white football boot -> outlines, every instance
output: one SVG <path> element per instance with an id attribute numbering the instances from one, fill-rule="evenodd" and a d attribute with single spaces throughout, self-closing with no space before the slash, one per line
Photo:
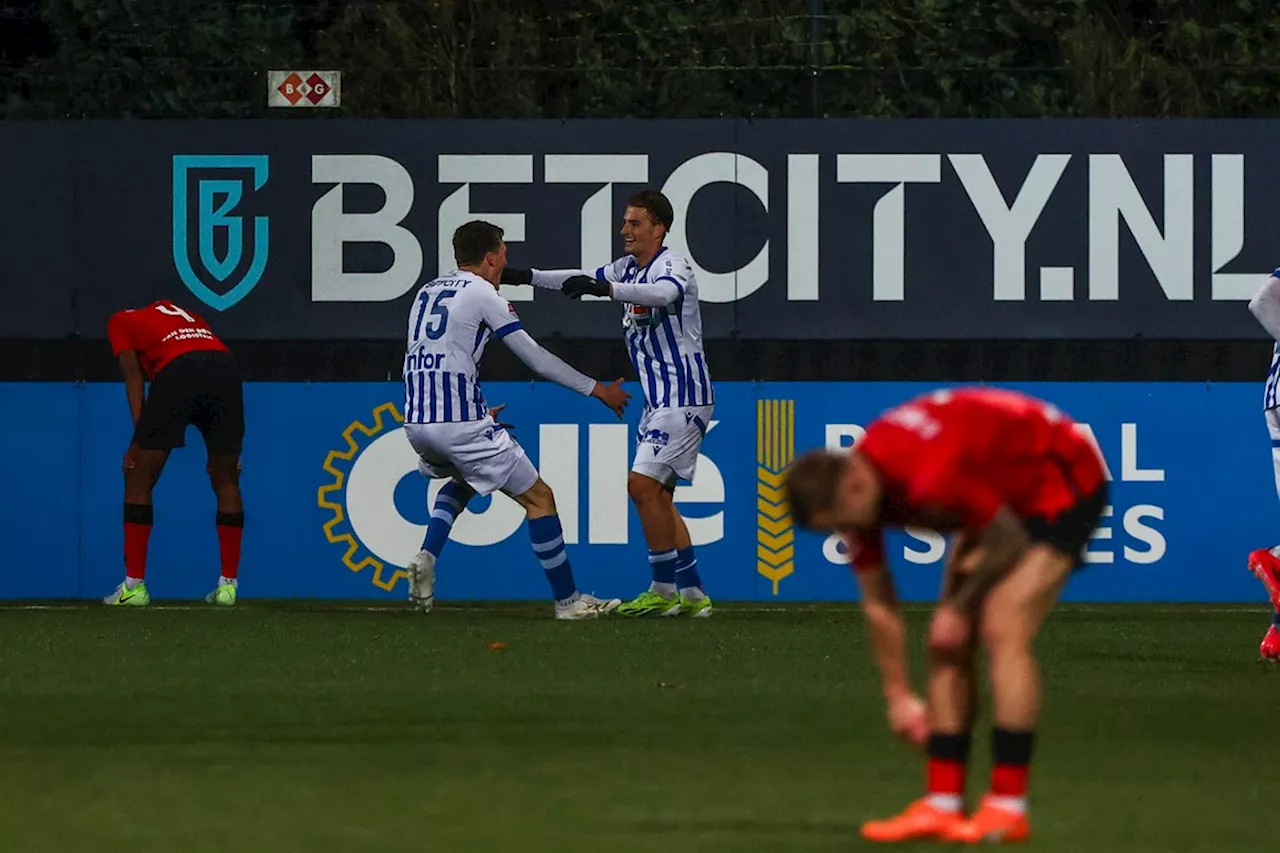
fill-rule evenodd
<path id="1" fill-rule="evenodd" d="M 594 619 L 613 612 L 621 603 L 621 599 L 601 599 L 589 594 L 579 593 L 575 597 L 562 602 L 557 602 L 555 606 L 555 618 L 559 620 L 581 620 Z"/>
<path id="2" fill-rule="evenodd" d="M 425 551 L 420 551 L 410 559 L 406 567 L 409 572 L 409 601 L 420 611 L 426 613 L 432 610 L 434 602 L 435 568 L 437 557 Z"/>

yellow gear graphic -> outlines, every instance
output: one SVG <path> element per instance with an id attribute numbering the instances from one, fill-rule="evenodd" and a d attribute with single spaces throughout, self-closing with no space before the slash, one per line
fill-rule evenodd
<path id="1" fill-rule="evenodd" d="M 354 421 L 343 431 L 346 449 L 329 451 L 322 469 L 333 477 L 332 482 L 319 487 L 317 494 L 318 507 L 332 511 L 333 517 L 322 526 L 328 543 L 345 545 L 346 549 L 341 561 L 350 571 L 358 573 L 369 567 L 373 568 L 373 585 L 390 592 L 402 578 L 408 580 L 408 571 L 394 566 L 395 571 L 386 577 L 387 566 L 366 550 L 356 538 L 347 519 L 343 501 L 343 491 L 350 465 L 357 454 L 367 442 L 358 442 L 354 435 L 358 432 L 368 439 L 376 438 L 390 427 L 383 422 L 387 417 L 395 424 L 402 424 L 404 418 L 394 403 L 385 403 L 372 410 L 374 422 L 371 428 L 358 420 Z M 345 523 L 347 530 L 337 533 L 337 528 Z M 326 499 L 332 493 L 338 493 L 335 500 Z M 343 467 L 335 466 L 338 461 L 349 463 Z"/>

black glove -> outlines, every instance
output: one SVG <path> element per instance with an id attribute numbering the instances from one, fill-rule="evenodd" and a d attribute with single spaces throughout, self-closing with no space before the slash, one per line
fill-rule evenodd
<path id="1" fill-rule="evenodd" d="M 567 296 L 573 299 L 578 299 L 585 295 L 608 297 L 611 292 L 610 283 L 585 275 L 576 275 L 568 278 L 562 284 L 562 292 Z"/>
<path id="2" fill-rule="evenodd" d="M 500 276 L 500 284 L 509 285 L 528 285 L 532 284 L 532 270 L 528 269 L 515 268 L 510 266 L 505 266 Z"/>

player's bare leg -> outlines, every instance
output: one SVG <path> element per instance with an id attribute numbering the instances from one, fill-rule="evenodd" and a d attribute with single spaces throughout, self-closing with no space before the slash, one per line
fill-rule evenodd
<path id="1" fill-rule="evenodd" d="M 1028 773 L 1041 702 L 1039 670 L 1033 652 L 1033 641 L 1065 586 L 1073 565 L 1073 558 L 1045 544 L 1031 545 L 1008 575 L 994 587 L 982 605 L 978 625 L 979 639 L 988 656 L 988 674 L 993 694 L 993 766 L 990 792 L 957 840 L 971 841 L 990 840 L 1020 841 L 1030 833 L 1026 815 Z"/>
<path id="2" fill-rule="evenodd" d="M 526 512 L 531 543 L 554 593 L 556 618 L 564 620 L 590 619 L 613 611 L 621 602 L 617 599 L 599 599 L 594 596 L 578 592 L 563 539 L 563 533 L 552 490 L 540 477 L 530 488 L 519 494 L 509 494 Z"/>
<path id="3" fill-rule="evenodd" d="M 416 609 L 425 613 L 433 608 L 436 563 L 449 537 L 453 524 L 477 492 L 456 476 L 444 484 L 437 494 L 434 504 L 430 510 L 430 517 L 421 550 L 409 560 L 407 567 L 410 574 L 409 583 L 409 599 Z"/>
<path id="4" fill-rule="evenodd" d="M 703 618 L 711 616 L 713 609 L 713 603 L 703 590 L 696 554 L 686 522 L 672 501 L 671 507 L 675 528 L 676 570 L 675 577 L 677 589 L 680 599 L 679 615 Z"/>
<path id="5" fill-rule="evenodd" d="M 622 605 L 618 610 L 619 615 L 634 617 L 651 617 L 674 616 L 680 614 L 681 600 L 677 586 L 677 573 L 679 561 L 678 547 L 681 534 L 686 543 L 690 543 L 687 527 L 673 505 L 674 472 L 670 476 L 670 484 L 633 470 L 628 476 L 628 493 L 639 515 L 649 553 L 652 581 L 649 589 L 633 600 Z M 685 545 L 691 555 L 691 544 Z"/>
<path id="6" fill-rule="evenodd" d="M 925 747 L 927 754 L 926 795 L 910 804 L 903 812 L 886 819 L 866 822 L 861 829 L 862 836 L 871 841 L 889 843 L 945 839 L 959 831 L 964 823 L 964 795 L 976 703 L 974 696 L 977 682 L 974 671 L 975 637 L 966 648 L 946 655 L 930 655 L 927 685 L 929 736 Z M 943 578 L 941 598 L 945 600 L 962 577 L 970 551 L 961 540 L 951 548 Z"/>
<path id="7" fill-rule="evenodd" d="M 145 579 L 148 544 L 154 517 L 151 495 L 169 457 L 169 450 L 143 448 L 131 443 L 124 459 L 124 505 L 123 512 L 126 579 L 116 590 L 104 599 L 104 603 L 112 605 L 138 606 L 147 604 L 150 599 L 145 586 Z"/>
<path id="8" fill-rule="evenodd" d="M 927 747 L 929 759 L 927 779 L 928 800 L 937 808 L 956 813 L 962 811 L 976 705 L 975 695 L 977 684 L 975 669 L 976 638 L 972 638 L 968 646 L 952 654 L 934 654 L 929 657 L 928 694 L 930 737 Z M 963 577 L 965 549 L 960 545 L 954 549 L 943 579 L 942 599 L 946 600 Z"/>
<path id="9" fill-rule="evenodd" d="M 223 606 L 233 606 L 237 600 L 238 574 L 245 516 L 239 481 L 241 468 L 239 454 L 210 454 L 206 468 L 216 499 L 216 525 L 219 548 L 221 570 L 217 588 L 206 597 L 207 602 Z"/>

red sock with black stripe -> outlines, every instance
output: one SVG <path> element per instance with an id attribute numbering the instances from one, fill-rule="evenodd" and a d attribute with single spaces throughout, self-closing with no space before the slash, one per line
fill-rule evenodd
<path id="1" fill-rule="evenodd" d="M 970 732 L 948 734 L 931 733 L 928 744 L 927 801 L 934 807 L 946 812 L 960 812 L 962 808 L 971 742 Z"/>
<path id="2" fill-rule="evenodd" d="M 235 580 L 238 576 L 238 568 L 240 560 L 244 521 L 244 512 L 227 513 L 219 511 L 216 517 L 216 522 L 221 564 L 221 577 L 230 580 Z"/>
<path id="3" fill-rule="evenodd" d="M 1001 807 L 1020 813 L 1025 813 L 1029 771 L 1034 742 L 1034 731 L 1016 731 L 997 727 L 992 730 L 992 751 L 993 763 L 991 787 L 991 795 Z"/>
<path id="4" fill-rule="evenodd" d="M 153 507 L 149 504 L 144 505 L 125 503 L 123 515 L 124 537 L 124 560 L 126 568 L 127 585 L 132 586 L 142 582 L 145 578 L 148 544 L 153 522 Z"/>

